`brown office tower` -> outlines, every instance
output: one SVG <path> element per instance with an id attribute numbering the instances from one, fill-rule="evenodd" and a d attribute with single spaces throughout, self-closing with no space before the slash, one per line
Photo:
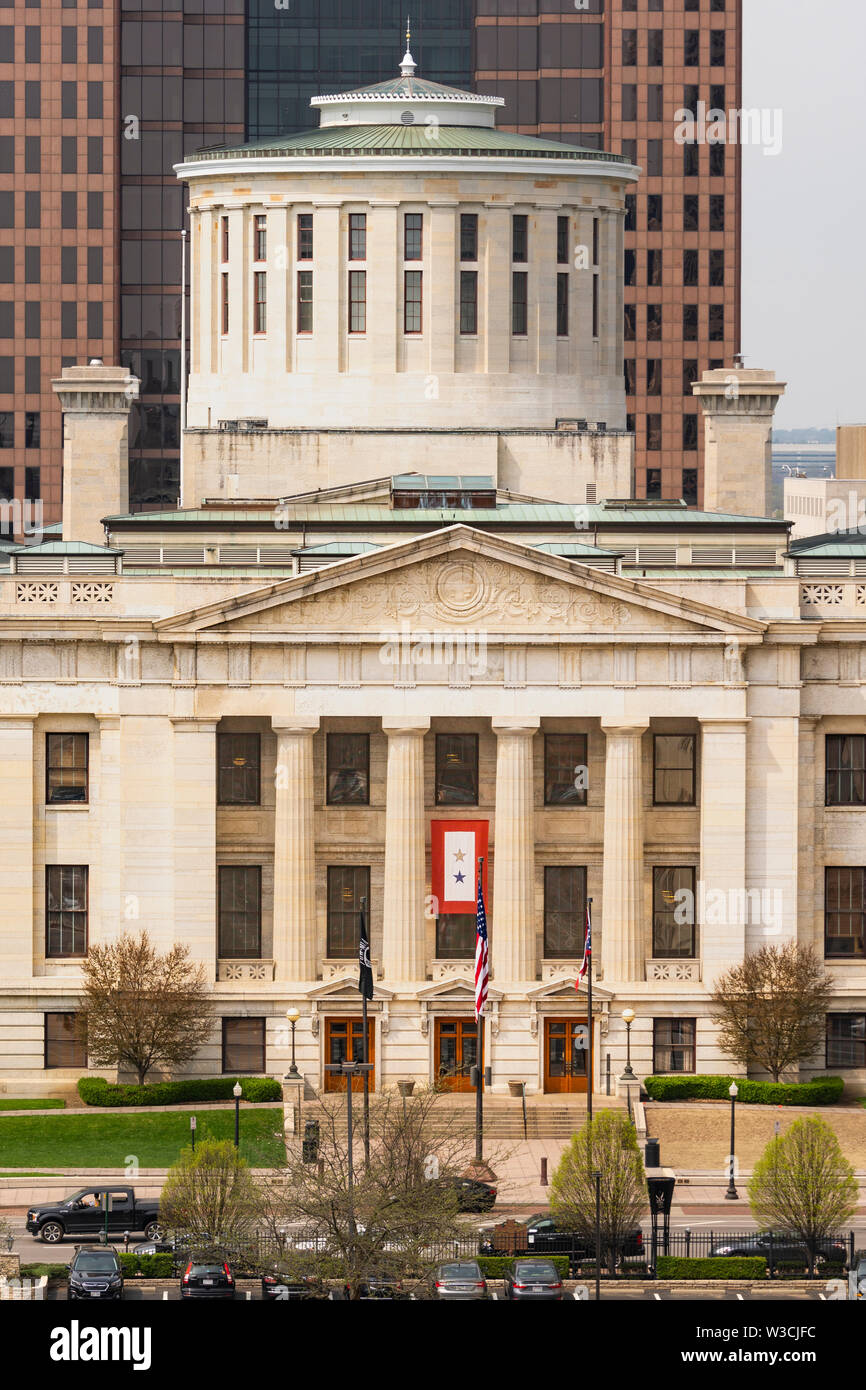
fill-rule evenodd
<path id="1" fill-rule="evenodd" d="M 39 6 L 38 0 L 8 0 L 0 6 L 0 500 L 20 503 L 43 498 L 45 523 L 59 521 L 61 500 L 61 413 L 50 383 L 63 366 L 95 358 L 114 358 L 117 350 L 117 242 L 118 220 L 116 166 L 118 24 L 115 3 L 57 0 Z"/>
<path id="2" fill-rule="evenodd" d="M 703 501 L 703 432 L 690 385 L 704 369 L 731 366 L 739 347 L 741 159 L 739 142 L 718 140 L 724 127 L 705 118 L 708 112 L 741 109 L 742 0 L 539 0 L 476 0 L 475 71 L 477 90 L 502 95 L 507 102 L 499 124 L 519 131 L 628 154 L 644 171 L 636 193 L 627 200 L 625 247 L 625 369 L 630 427 L 636 434 L 636 495 Z M 688 131 L 681 111 L 692 111 L 698 119 Z"/>

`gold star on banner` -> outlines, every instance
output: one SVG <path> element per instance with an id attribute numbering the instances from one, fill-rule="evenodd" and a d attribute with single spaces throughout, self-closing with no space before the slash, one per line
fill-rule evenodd
<path id="1" fill-rule="evenodd" d="M 454 857 L 458 862 L 462 862 L 465 857 L 465 853 L 461 851 L 456 851 L 458 852 L 454 852 Z"/>

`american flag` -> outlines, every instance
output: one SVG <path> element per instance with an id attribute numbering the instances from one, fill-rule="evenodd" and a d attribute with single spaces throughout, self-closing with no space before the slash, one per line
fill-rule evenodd
<path id="1" fill-rule="evenodd" d="M 478 867 L 476 929 L 475 980 L 475 1013 L 476 1021 L 480 1018 L 487 1000 L 489 975 L 488 939 L 483 893 L 482 874 L 483 861 L 479 859 Z"/>
<path id="2" fill-rule="evenodd" d="M 585 933 L 584 953 L 575 988 L 578 988 L 580 982 L 591 968 L 591 910 L 588 902 L 586 908 Z"/>

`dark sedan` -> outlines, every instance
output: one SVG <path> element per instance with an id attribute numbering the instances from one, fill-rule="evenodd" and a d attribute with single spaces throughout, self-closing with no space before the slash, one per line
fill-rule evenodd
<path id="1" fill-rule="evenodd" d="M 809 1264 L 809 1257 L 806 1245 L 802 1238 L 788 1232 L 763 1232 L 746 1232 L 714 1244 L 709 1252 L 710 1257 L 764 1256 L 770 1264 Z M 846 1265 L 848 1257 L 848 1252 L 844 1241 L 828 1238 L 818 1240 L 815 1259 L 817 1265 L 831 1264 Z"/>
<path id="2" fill-rule="evenodd" d="M 564 1295 L 561 1278 L 552 1262 L 538 1259 L 517 1259 L 512 1262 L 505 1273 L 505 1296 L 508 1301 L 561 1301 Z"/>
<path id="3" fill-rule="evenodd" d="M 233 1299 L 235 1295 L 235 1278 L 228 1263 L 213 1261 L 196 1262 L 190 1259 L 185 1268 L 180 1287 L 182 1299 Z"/>
<path id="4" fill-rule="evenodd" d="M 288 1273 L 284 1271 L 274 1270 L 263 1275 L 261 1279 L 261 1290 L 263 1299 L 270 1301 L 298 1301 L 314 1299 L 324 1299 L 328 1297 L 328 1291 L 319 1278 L 313 1274 Z"/>
<path id="5" fill-rule="evenodd" d="M 496 1202 L 497 1188 L 491 1184 L 480 1180 L 462 1177 L 440 1179 L 442 1186 L 454 1191 L 456 1195 L 459 1211 L 478 1213 L 490 1211 Z"/>
<path id="6" fill-rule="evenodd" d="M 120 1261 L 114 1248 L 103 1246 L 83 1246 L 77 1250 L 69 1268 L 67 1290 L 68 1300 L 116 1300 L 122 1298 L 123 1280 Z"/>

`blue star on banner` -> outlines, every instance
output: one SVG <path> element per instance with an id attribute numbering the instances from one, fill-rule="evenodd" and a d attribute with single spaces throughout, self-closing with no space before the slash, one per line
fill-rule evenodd
<path id="1" fill-rule="evenodd" d="M 458 883 L 462 883 L 465 877 L 460 871 L 454 875 L 455 881 Z"/>

